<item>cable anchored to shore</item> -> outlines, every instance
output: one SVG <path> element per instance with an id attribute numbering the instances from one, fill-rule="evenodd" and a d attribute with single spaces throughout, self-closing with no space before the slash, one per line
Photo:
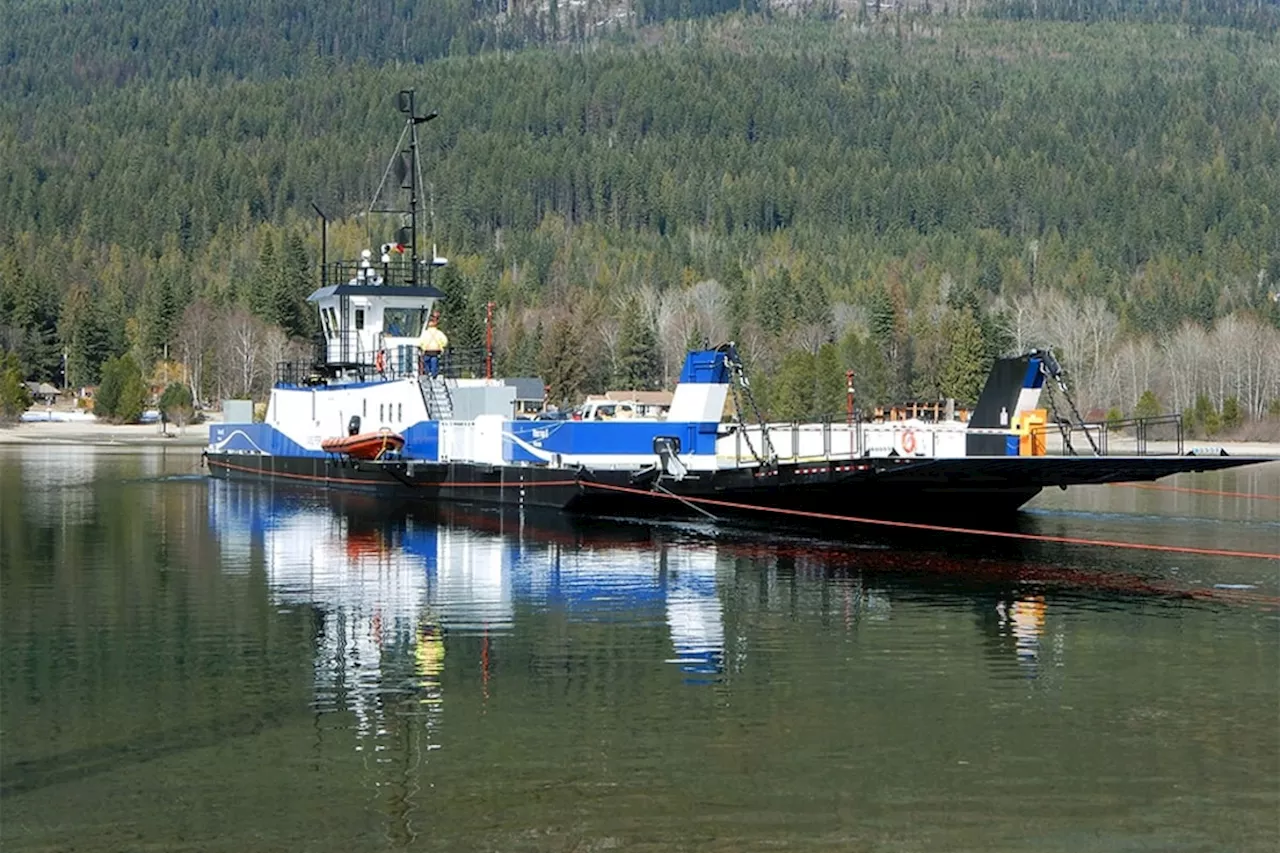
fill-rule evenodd
<path id="1" fill-rule="evenodd" d="M 722 508 L 777 514 L 823 521 L 835 521 L 939 532 L 1075 545 L 1083 545 L 1158 552 L 1272 560 L 1280 561 L 1280 553 L 1271 553 L 1117 541 L 1003 531 L 996 531 L 912 522 L 870 518 L 756 505 L 710 498 L 693 497 L 685 495 L 677 498 L 684 502 Z M 659 499 L 678 499 L 672 494 L 583 480 L 584 487 L 641 495 Z"/>
<path id="2" fill-rule="evenodd" d="M 1275 501 L 1280 501 L 1280 496 L 1208 489 L 1191 487 L 1183 487 L 1151 483 L 1114 483 L 1113 486 L 1122 486 L 1141 489 L 1200 494 L 1214 496 Z"/>

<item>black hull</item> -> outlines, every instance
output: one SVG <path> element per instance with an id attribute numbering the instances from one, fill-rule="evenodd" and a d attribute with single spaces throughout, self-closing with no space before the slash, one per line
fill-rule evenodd
<path id="1" fill-rule="evenodd" d="M 1236 457 L 992 457 L 932 460 L 897 457 L 788 465 L 766 470 L 746 468 L 694 473 L 680 480 L 657 476 L 656 471 L 570 469 L 535 466 L 491 466 L 469 463 L 379 462 L 327 457 L 299 457 L 209 453 L 206 457 L 212 476 L 375 493 L 386 498 L 431 504 L 463 503 L 515 507 L 538 507 L 588 515 L 646 517 L 774 518 L 785 523 L 839 522 L 858 518 L 928 522 L 934 524 L 989 522 L 1008 518 L 1046 487 L 1151 481 L 1174 473 L 1217 470 L 1271 460 Z"/>
<path id="2" fill-rule="evenodd" d="M 391 463 L 330 457 L 273 456 L 250 454 L 207 454 L 205 458 L 211 474 L 215 477 L 374 493 L 390 498 L 415 502 L 442 503 L 454 502 L 535 507 L 568 510 L 585 495 L 575 470 L 511 466 L 488 466 L 465 463 L 397 462 Z"/>

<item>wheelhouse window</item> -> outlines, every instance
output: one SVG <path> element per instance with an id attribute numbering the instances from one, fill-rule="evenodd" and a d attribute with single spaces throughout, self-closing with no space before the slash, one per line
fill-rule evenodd
<path id="1" fill-rule="evenodd" d="M 417 308 L 385 308 L 383 314 L 383 326 L 384 334 L 389 337 L 416 337 L 420 335 L 426 320 L 426 310 Z"/>
<path id="2" fill-rule="evenodd" d="M 361 308 L 357 308 L 355 311 L 355 328 L 357 331 L 365 329 L 365 310 Z"/>

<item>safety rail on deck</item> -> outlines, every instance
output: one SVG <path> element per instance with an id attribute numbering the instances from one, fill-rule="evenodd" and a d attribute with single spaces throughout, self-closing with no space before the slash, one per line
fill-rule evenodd
<path id="1" fill-rule="evenodd" d="M 340 362 L 324 358 L 327 346 L 322 344 L 315 358 L 305 361 L 280 362 L 276 365 L 275 384 L 311 386 L 327 384 L 338 376 L 350 381 L 369 381 L 420 376 L 424 371 L 425 365 L 417 346 L 403 345 L 379 351 L 352 351 Z M 447 378 L 484 378 L 489 360 L 483 347 L 447 348 L 440 359 L 439 374 Z"/>
<path id="2" fill-rule="evenodd" d="M 891 451 L 911 457 L 895 446 L 907 432 L 922 458 L 962 455 L 939 453 L 939 436 L 944 434 L 954 443 L 976 434 L 1018 435 L 1012 430 L 972 428 L 955 421 L 951 430 L 936 430 L 933 425 L 912 428 L 908 423 L 856 420 L 844 422 L 826 420 L 808 423 L 769 423 L 763 431 L 759 424 L 723 424 L 721 435 L 732 434 L 734 438 L 733 454 L 723 457 L 738 466 L 754 466 L 771 455 L 775 461 L 788 463 L 842 460 L 872 455 L 886 455 Z M 1092 437 L 1100 455 L 1183 455 L 1184 437 L 1181 415 L 1174 414 L 1145 418 L 1134 418 L 1107 422 L 1064 425 L 1071 448 L 1079 455 L 1092 455 L 1094 451 L 1084 433 Z M 1035 427 L 1032 434 L 1048 455 L 1069 455 L 1068 445 L 1061 441 L 1061 428 L 1056 424 Z M 769 445 L 765 446 L 764 435 L 767 430 Z"/>
<path id="3" fill-rule="evenodd" d="M 413 286 L 413 273 L 412 264 L 407 256 L 396 256 L 396 259 L 385 264 L 370 260 L 367 267 L 364 261 L 333 261 L 322 269 L 322 285 L 354 284 L 378 286 Z M 419 274 L 418 286 L 429 286 L 429 268 L 424 265 Z"/>
<path id="4" fill-rule="evenodd" d="M 770 423 L 763 430 L 759 424 L 740 424 L 722 425 L 731 429 L 734 437 L 734 458 L 736 466 L 754 465 L 772 455 L 776 461 L 789 462 L 855 458 L 862 455 L 862 427 L 866 422 L 840 423 L 824 420 L 811 423 Z M 768 445 L 763 441 L 767 430 Z"/>
<path id="5" fill-rule="evenodd" d="M 1171 447 L 1172 455 L 1182 455 L 1184 451 L 1184 436 L 1183 419 L 1180 412 L 1166 415 L 1074 424 L 1047 424 L 1036 428 L 1037 432 L 1043 432 L 1046 438 L 1061 437 L 1065 430 L 1067 442 L 1077 455 L 1094 455 L 1093 445 L 1097 446 L 1097 455 L 1169 455 Z M 1151 445 L 1157 442 L 1165 446 L 1154 450 Z M 1065 443 L 1060 450 L 1064 453 L 1068 452 Z M 1126 439 L 1132 438 L 1132 450 Z"/>

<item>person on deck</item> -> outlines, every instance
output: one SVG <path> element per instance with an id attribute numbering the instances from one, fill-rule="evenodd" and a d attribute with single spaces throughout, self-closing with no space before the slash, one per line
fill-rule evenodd
<path id="1" fill-rule="evenodd" d="M 438 319 L 436 315 L 432 315 L 419 340 L 419 346 L 422 352 L 423 366 L 424 371 L 434 378 L 438 375 L 440 357 L 448 344 L 448 339 L 444 332 L 438 328 Z"/>

